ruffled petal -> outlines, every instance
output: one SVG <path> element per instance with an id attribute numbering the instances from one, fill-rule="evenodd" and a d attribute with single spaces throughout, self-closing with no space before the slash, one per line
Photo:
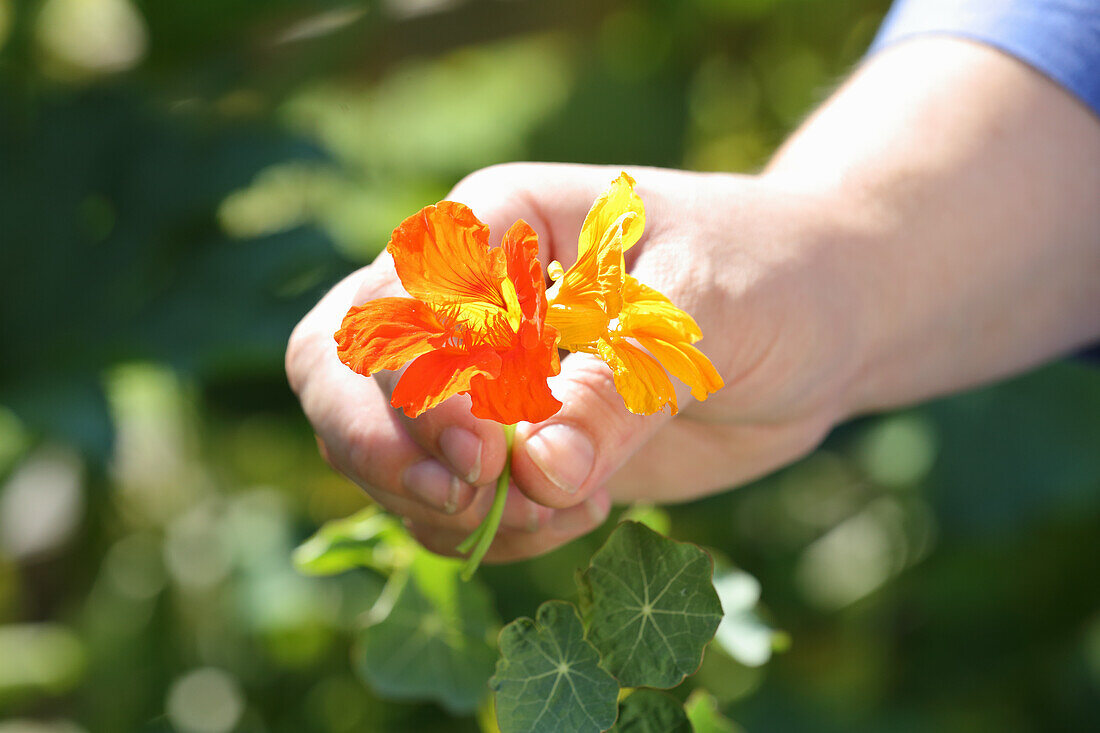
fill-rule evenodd
<path id="1" fill-rule="evenodd" d="M 724 386 L 724 382 L 713 365 L 705 355 L 695 347 L 686 343 L 672 343 L 659 339 L 636 336 L 638 342 L 656 358 L 664 368 L 691 388 L 691 393 L 694 398 L 701 401 Z"/>
<path id="2" fill-rule="evenodd" d="M 471 353 L 451 350 L 436 350 L 418 357 L 403 374 L 395 387 L 391 400 L 392 405 L 403 410 L 407 417 L 413 418 L 455 395 L 469 391 L 471 382 L 475 377 L 484 376 L 495 377 L 500 373 L 501 357 L 490 348 L 481 348 Z"/>
<path id="3" fill-rule="evenodd" d="M 420 301 L 409 298 L 386 297 L 374 300 L 351 308 L 345 316 L 339 330 L 334 334 L 340 360 L 354 371 L 368 376 L 380 370 L 395 370 L 419 356 L 437 348 L 448 339 L 450 332 L 441 324 L 432 310 Z"/>
<path id="4" fill-rule="evenodd" d="M 485 330 L 489 322 L 507 312 L 509 304 L 501 285 L 506 275 L 503 252 L 498 249 L 491 250 L 488 245 L 489 229 L 463 204 L 443 200 L 436 205 L 424 207 L 421 211 L 405 220 L 394 231 L 387 248 L 393 258 L 396 271 L 407 292 L 414 297 L 447 312 L 450 317 L 476 330 Z"/>
<path id="5" fill-rule="evenodd" d="M 602 339 L 597 347 L 600 358 L 608 364 L 612 371 L 616 389 L 622 397 L 627 408 L 632 413 L 646 415 L 660 411 L 666 404 L 670 405 L 671 414 L 675 415 L 678 409 L 674 388 L 667 374 L 657 361 L 640 349 L 620 339 Z"/>
<path id="6" fill-rule="evenodd" d="M 537 257 L 539 247 L 537 234 L 524 220 L 518 220 L 504 235 L 501 247 L 504 253 L 508 279 L 514 286 L 519 307 L 523 318 L 540 322 L 545 319 L 547 307 L 546 286 L 541 265 Z"/>
<path id="7" fill-rule="evenodd" d="M 516 347 L 509 351 L 501 354 L 501 368 L 498 376 L 494 378 L 479 376 L 472 380 L 469 393 L 472 400 L 471 412 L 477 417 L 494 420 L 503 424 L 514 424 L 521 421 L 540 422 L 556 414 L 562 405 L 551 393 L 546 379 L 560 372 L 556 343 L 556 333 L 551 329 L 546 329 L 540 339 L 534 322 L 526 321 L 522 324 Z"/>

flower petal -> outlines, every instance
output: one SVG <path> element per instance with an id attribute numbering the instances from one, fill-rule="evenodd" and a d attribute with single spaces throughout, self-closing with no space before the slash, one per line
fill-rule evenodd
<path id="1" fill-rule="evenodd" d="M 698 325 L 690 315 L 676 306 L 665 296 L 656 290 L 642 283 L 631 275 L 625 275 L 623 287 L 623 306 L 619 316 L 619 330 L 629 336 L 641 334 L 674 342 L 679 341 L 693 343 L 702 338 L 702 333 Z"/>
<path id="2" fill-rule="evenodd" d="M 597 346 L 599 355 L 611 368 L 616 389 L 622 396 L 628 410 L 634 414 L 648 415 L 659 411 L 668 403 L 671 407 L 671 414 L 675 415 L 678 409 L 675 393 L 671 381 L 659 363 L 643 351 L 621 339 L 602 339 Z"/>
<path id="3" fill-rule="evenodd" d="M 507 264 L 508 280 L 514 287 L 523 320 L 517 325 L 510 348 L 499 352 L 502 360 L 500 374 L 494 378 L 480 376 L 473 379 L 471 385 L 472 412 L 475 416 L 511 425 L 520 421 L 539 422 L 555 414 L 562 405 L 551 394 L 546 380 L 560 371 L 557 349 L 558 331 L 546 324 L 547 304 L 545 282 L 538 258 L 538 242 L 536 233 L 522 220 L 515 223 L 504 236 L 502 246 Z"/>
<path id="4" fill-rule="evenodd" d="M 468 391 L 472 380 L 479 375 L 494 377 L 500 372 L 501 358 L 491 348 L 481 348 L 470 353 L 448 349 L 433 351 L 417 358 L 406 370 L 395 387 L 391 400 L 393 407 L 402 409 L 409 418 L 415 417 L 453 396 Z"/>
<path id="5" fill-rule="evenodd" d="M 504 253 L 508 278 L 514 286 L 521 312 L 524 319 L 544 320 L 547 308 L 546 284 L 540 262 L 537 257 L 539 247 L 537 234 L 524 220 L 517 220 L 504 236 L 501 247 Z"/>
<path id="6" fill-rule="evenodd" d="M 588 250 L 594 247 L 598 248 L 613 239 L 618 238 L 622 251 L 626 251 L 638 241 L 644 229 L 645 223 L 644 205 L 641 199 L 634 191 L 635 180 L 623 171 L 618 178 L 594 202 L 584 221 L 579 239 L 578 258 L 583 257 Z"/>
<path id="7" fill-rule="evenodd" d="M 418 300 L 407 298 L 388 297 L 374 300 L 350 309 L 342 321 L 341 327 L 334 335 L 340 360 L 356 372 L 368 376 L 380 370 L 396 370 L 409 361 L 442 345 L 451 333 L 441 324 L 432 310 Z"/>
<path id="8" fill-rule="evenodd" d="M 502 250 L 490 250 L 488 243 L 489 230 L 464 204 L 442 200 L 436 205 L 424 207 L 421 211 L 405 220 L 394 231 L 386 250 L 392 255 L 398 276 L 409 294 L 431 305 L 446 309 L 454 318 L 476 329 L 484 329 L 487 323 L 508 310 L 508 303 L 501 286 L 505 271 Z"/>
<path id="9" fill-rule="evenodd" d="M 636 336 L 637 341 L 657 359 L 666 370 L 689 386 L 693 397 L 701 401 L 724 386 L 724 382 L 713 365 L 705 355 L 695 347 L 687 343 L 672 343 L 660 339 Z"/>
<path id="10" fill-rule="evenodd" d="M 503 424 L 514 424 L 521 421 L 540 422 L 554 415 L 563 405 L 553 397 L 546 380 L 560 371 L 556 345 L 557 339 L 553 329 L 546 329 L 540 339 L 537 333 L 537 327 L 532 321 L 526 321 L 521 325 L 516 347 L 509 351 L 500 354 L 502 360 L 499 375 L 494 378 L 478 376 L 472 380 L 469 394 L 472 400 L 471 412 L 477 417 L 494 420 Z"/>
<path id="11" fill-rule="evenodd" d="M 577 262 L 561 277 L 553 303 L 583 314 L 598 309 L 603 311 L 609 319 L 617 317 L 622 303 L 622 291 L 625 272 L 623 252 L 639 240 L 644 229 L 645 220 L 643 203 L 633 190 L 634 181 L 623 172 L 596 200 L 587 215 L 579 237 Z"/>
<path id="12" fill-rule="evenodd" d="M 554 300 L 547 314 L 547 323 L 560 333 L 560 347 L 571 351 L 590 350 L 600 338 L 607 334 L 610 319 L 601 307 L 592 300 L 560 298 Z"/>

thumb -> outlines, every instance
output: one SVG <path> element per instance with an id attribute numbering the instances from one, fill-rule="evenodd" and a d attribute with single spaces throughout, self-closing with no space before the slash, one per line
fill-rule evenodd
<path id="1" fill-rule="evenodd" d="M 610 368 L 594 356 L 578 352 L 562 360 L 562 373 L 550 380 L 553 395 L 564 404 L 561 410 L 549 420 L 536 424 L 522 424 L 518 427 L 513 455 L 513 475 L 519 489 L 536 503 L 556 508 L 573 506 L 583 501 L 606 483 L 609 478 L 671 418 L 665 410 L 646 417 L 630 413 L 616 389 Z"/>

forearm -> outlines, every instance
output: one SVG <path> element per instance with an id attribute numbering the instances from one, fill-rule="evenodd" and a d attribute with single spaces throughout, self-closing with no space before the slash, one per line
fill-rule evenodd
<path id="1" fill-rule="evenodd" d="M 1074 98 L 1038 73 L 991 49 L 962 41 L 931 37 L 899 45 L 872 58 L 777 154 L 764 177 L 826 201 L 833 225 L 835 254 L 846 263 L 832 297 L 847 301 L 861 333 L 848 403 L 851 413 L 902 404 L 973 385 L 1027 368 L 1100 336 L 1100 122 Z"/>

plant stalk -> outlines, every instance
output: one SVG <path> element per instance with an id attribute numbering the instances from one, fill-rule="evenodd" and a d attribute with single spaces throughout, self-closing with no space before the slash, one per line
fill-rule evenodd
<path id="1" fill-rule="evenodd" d="M 504 466 L 497 482 L 493 503 L 487 515 L 480 524 L 456 549 L 461 553 L 469 553 L 461 572 L 461 577 L 468 581 L 476 571 L 494 539 L 500 524 L 507 496 L 510 479 L 511 457 L 516 425 L 503 425 L 506 444 L 506 457 Z"/>

